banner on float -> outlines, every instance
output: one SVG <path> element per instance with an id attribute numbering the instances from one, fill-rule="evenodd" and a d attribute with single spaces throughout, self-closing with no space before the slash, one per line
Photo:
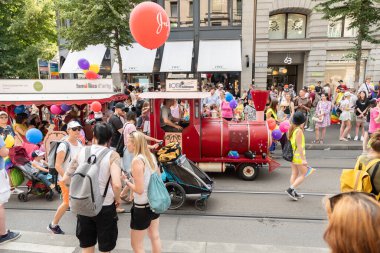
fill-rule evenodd
<path id="1" fill-rule="evenodd" d="M 166 91 L 173 92 L 178 92 L 183 91 L 181 92 L 192 91 L 198 91 L 198 81 L 195 79 L 167 79 L 166 82 Z"/>
<path id="2" fill-rule="evenodd" d="M 101 93 L 114 93 L 112 79 L 100 79 L 96 80 L 78 79 L 67 79 L 53 80 L 45 79 L 47 80 L 13 79 L 0 79 L 0 94 L 72 94 L 88 93 L 92 94 Z"/>

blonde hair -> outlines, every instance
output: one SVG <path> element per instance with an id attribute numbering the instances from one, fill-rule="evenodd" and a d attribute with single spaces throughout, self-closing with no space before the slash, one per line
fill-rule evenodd
<path id="1" fill-rule="evenodd" d="M 324 239 L 330 247 L 333 253 L 345 253 L 349 252 L 362 253 L 378 253 L 380 245 L 380 205 L 376 200 L 363 194 L 355 194 L 351 195 L 346 195 L 341 197 L 334 206 L 332 211 L 330 201 L 326 201 L 326 209 L 329 219 L 329 223 L 324 235 Z"/>
<path id="2" fill-rule="evenodd" d="M 138 131 L 135 131 L 129 134 L 130 139 L 134 145 L 135 147 L 134 156 L 142 155 L 148 163 L 152 171 L 153 170 L 154 171 L 156 167 L 155 160 L 154 162 L 153 156 L 149 149 L 148 150 L 148 145 L 146 140 L 144 134 Z"/>

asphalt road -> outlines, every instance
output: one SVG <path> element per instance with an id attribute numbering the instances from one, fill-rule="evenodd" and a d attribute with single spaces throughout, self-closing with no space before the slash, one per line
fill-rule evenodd
<path id="1" fill-rule="evenodd" d="M 264 167 L 255 181 L 248 182 L 240 180 L 232 172 L 223 174 L 210 174 L 215 181 L 215 189 L 208 202 L 206 211 L 197 211 L 194 207 L 194 200 L 188 200 L 180 210 L 172 211 L 162 215 L 160 229 L 162 239 L 178 242 L 183 241 L 217 243 L 271 245 L 275 246 L 308 247 L 327 248 L 322 238 L 327 221 L 323 205 L 324 196 L 339 192 L 339 179 L 342 168 L 352 168 L 360 151 L 307 151 L 308 163 L 318 170 L 310 176 L 299 189 L 300 193 L 305 193 L 305 198 L 296 202 L 292 201 L 285 195 L 284 191 L 289 185 L 290 170 L 288 162 L 278 159 L 282 166 L 270 174 Z M 47 224 L 51 221 L 55 208 L 59 205 L 60 199 L 55 195 L 55 201 L 49 202 L 41 198 L 31 197 L 29 202 L 21 203 L 13 196 L 7 206 L 7 222 L 11 228 L 24 231 L 41 232 L 45 233 Z M 119 215 L 119 238 L 129 238 L 129 206 L 123 205 L 127 212 Z M 75 218 L 69 211 L 62 221 L 62 228 L 70 235 L 75 235 Z M 278 150 L 274 157 L 281 155 Z M 293 248 L 290 252 L 295 252 Z"/>

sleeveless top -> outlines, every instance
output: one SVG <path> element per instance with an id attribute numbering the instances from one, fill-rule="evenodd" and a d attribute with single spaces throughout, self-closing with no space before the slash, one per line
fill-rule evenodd
<path id="1" fill-rule="evenodd" d="M 290 137 L 290 141 L 292 146 L 294 156 L 293 159 L 293 163 L 300 164 L 302 164 L 302 161 L 300 153 L 297 151 L 297 147 L 296 138 L 298 131 L 302 131 L 299 127 L 295 129 L 291 138 Z M 305 156 L 305 138 L 303 134 L 302 135 L 302 142 L 303 156 Z"/>
<path id="2" fill-rule="evenodd" d="M 225 118 L 233 118 L 233 111 L 230 106 L 229 102 L 223 101 L 222 101 L 221 105 L 222 117 Z"/>
<path id="3" fill-rule="evenodd" d="M 290 106 L 285 106 L 284 113 L 288 115 L 292 113 L 290 111 Z"/>
<path id="4" fill-rule="evenodd" d="M 278 118 L 276 112 L 273 112 L 275 111 L 271 108 L 268 109 L 266 115 L 268 112 L 271 113 L 272 117 L 274 120 L 278 120 Z"/>
<path id="5" fill-rule="evenodd" d="M 148 163 L 143 155 L 140 154 L 136 157 L 139 159 L 143 162 L 145 166 L 144 169 L 144 190 L 142 194 L 137 194 L 139 193 L 133 192 L 134 201 L 135 204 L 141 205 L 145 205 L 149 203 L 147 192 L 148 194 L 148 189 L 150 178 L 152 173 L 152 169 L 149 167 L 149 163 Z"/>

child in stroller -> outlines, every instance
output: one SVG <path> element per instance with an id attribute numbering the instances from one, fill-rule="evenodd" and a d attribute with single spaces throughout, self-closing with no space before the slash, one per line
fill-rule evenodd
<path id="1" fill-rule="evenodd" d="M 49 171 L 47 168 L 48 165 L 46 161 L 43 160 L 43 158 L 45 154 L 46 153 L 39 150 L 35 150 L 37 151 L 32 152 L 32 156 L 33 160 L 31 163 L 32 167 L 35 169 L 34 176 L 35 176 L 48 187 L 52 190 L 55 188 L 55 184 L 49 181 L 48 176 Z"/>
<path id="2" fill-rule="evenodd" d="M 40 172 L 47 172 L 44 168 L 38 164 L 42 158 L 41 151 L 34 151 L 32 154 L 36 161 L 30 162 L 26 151 L 23 147 L 17 146 L 10 149 L 9 157 L 16 168 L 20 170 L 29 180 L 26 185 L 28 189 L 26 193 L 21 193 L 18 195 L 18 199 L 23 202 L 28 202 L 28 195 L 31 194 L 39 196 L 45 196 L 46 200 L 51 201 L 54 194 L 52 190 L 56 186 L 50 182 L 47 177 L 47 174 L 43 175 L 44 174 Z"/>

